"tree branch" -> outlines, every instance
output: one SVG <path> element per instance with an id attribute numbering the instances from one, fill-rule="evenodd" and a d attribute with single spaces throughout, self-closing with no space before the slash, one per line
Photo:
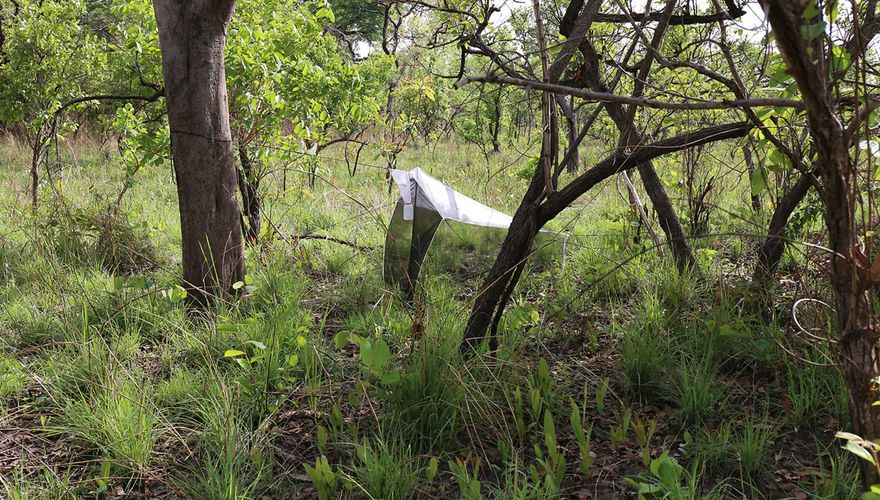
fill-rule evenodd
<path id="1" fill-rule="evenodd" d="M 796 100 L 776 98 L 756 98 L 715 101 L 680 102 L 661 101 L 647 98 L 640 98 L 587 90 L 556 84 L 545 83 L 539 81 L 493 75 L 465 77 L 455 83 L 455 88 L 460 88 L 470 83 L 491 83 L 511 85 L 558 94 L 568 95 L 599 102 L 613 102 L 657 109 L 688 110 L 704 110 L 735 109 L 745 107 L 786 107 L 804 109 L 804 103 Z"/>
<path id="2" fill-rule="evenodd" d="M 539 221 L 541 225 L 552 219 L 584 193 L 603 180 L 619 172 L 633 168 L 639 164 L 661 156 L 708 143 L 745 136 L 753 127 L 752 123 L 744 122 L 735 123 L 706 128 L 649 144 L 636 146 L 629 152 L 619 151 L 596 164 L 562 189 L 548 196 L 545 202 L 540 208 Z"/>

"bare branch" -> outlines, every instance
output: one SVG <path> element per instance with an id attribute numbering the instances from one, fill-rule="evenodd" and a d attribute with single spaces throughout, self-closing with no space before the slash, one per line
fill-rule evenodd
<path id="1" fill-rule="evenodd" d="M 465 77 L 455 83 L 455 88 L 460 88 L 470 83 L 491 83 L 511 85 L 563 95 L 569 95 L 597 102 L 613 102 L 633 105 L 656 109 L 691 110 L 704 110 L 737 109 L 745 107 L 783 107 L 799 109 L 804 109 L 804 103 L 796 100 L 776 98 L 755 98 L 714 101 L 679 102 L 660 101 L 654 99 L 634 97 L 593 91 L 556 84 L 544 83 L 539 81 L 493 75 Z"/>

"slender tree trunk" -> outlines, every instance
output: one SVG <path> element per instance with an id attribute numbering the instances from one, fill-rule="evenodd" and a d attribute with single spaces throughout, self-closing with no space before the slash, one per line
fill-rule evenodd
<path id="1" fill-rule="evenodd" d="M 239 144 L 238 149 L 239 157 L 241 168 L 238 175 L 238 180 L 239 190 L 241 194 L 243 207 L 242 211 L 243 215 L 242 219 L 247 221 L 244 230 L 244 236 L 247 243 L 252 244 L 258 243 L 261 224 L 261 202 L 259 192 L 259 184 L 260 180 L 254 170 L 252 162 L 248 154 L 246 146 Z"/>
<path id="2" fill-rule="evenodd" d="M 579 127 L 577 117 L 577 113 L 575 109 L 575 101 L 572 95 L 569 107 L 571 112 L 565 114 L 567 125 L 569 147 L 577 142 L 578 132 Z M 573 155 L 567 167 L 567 170 L 572 173 L 577 171 L 580 165 L 579 151 L 576 147 L 573 151 Z"/>
<path id="3" fill-rule="evenodd" d="M 750 180 L 754 176 L 755 168 L 752 153 L 752 145 L 750 140 L 743 143 L 742 150 L 746 164 L 749 177 Z M 751 204 L 754 212 L 759 212 L 761 209 L 761 202 L 759 194 L 753 193 L 751 196 Z"/>
<path id="4" fill-rule="evenodd" d="M 657 214 L 659 223 L 667 238 L 667 243 L 680 271 L 692 266 L 695 262 L 688 239 L 672 204 L 650 161 L 638 165 L 638 170 L 647 194 L 651 201 Z M 608 92 L 609 88 L 602 80 L 599 71 L 599 58 L 589 38 L 583 37 L 580 42 L 579 47 L 584 59 L 581 69 L 581 83 L 595 91 Z M 643 142 L 643 138 L 636 130 L 632 122 L 633 120 L 619 103 L 605 102 L 603 107 L 614 122 L 621 134 L 621 143 L 625 146 L 635 146 Z M 662 22 L 655 33 L 652 45 L 658 48 L 666 23 Z M 641 82 L 647 77 L 647 69 L 651 65 L 642 60 Z M 664 13 L 666 21 L 671 13 L 672 2 L 669 1 Z M 637 97 L 641 95 L 641 85 L 633 94 Z M 646 56 L 646 60 L 650 63 L 653 59 Z M 569 36 L 567 31 L 564 35 Z"/>
<path id="5" fill-rule="evenodd" d="M 802 175 L 787 193 L 777 203 L 769 225 L 767 236 L 763 244 L 758 248 L 758 261 L 754 272 L 753 281 L 759 283 L 768 281 L 777 268 L 783 254 L 785 246 L 785 232 L 790 216 L 807 195 L 811 186 L 811 182 L 808 176 Z"/>
<path id="6" fill-rule="evenodd" d="M 32 148 L 32 156 L 30 170 L 30 190 L 32 206 L 35 210 L 38 206 L 39 196 L 39 171 L 42 161 L 43 143 L 42 128 L 37 133 Z"/>
<path id="7" fill-rule="evenodd" d="M 500 152 L 500 139 L 499 141 L 502 117 L 501 98 L 502 89 L 500 86 L 493 101 L 493 119 L 491 132 L 492 134 L 492 140 L 493 152 L 497 153 Z"/>
<path id="8" fill-rule="evenodd" d="M 226 30 L 234 9 L 234 0 L 153 0 L 158 28 L 172 141 L 172 154 L 177 183 L 181 221 L 183 277 L 190 301 L 194 306 L 205 307 L 216 297 L 231 291 L 232 284 L 242 279 L 245 273 L 240 215 L 237 199 L 237 176 L 229 120 L 224 61 Z"/>

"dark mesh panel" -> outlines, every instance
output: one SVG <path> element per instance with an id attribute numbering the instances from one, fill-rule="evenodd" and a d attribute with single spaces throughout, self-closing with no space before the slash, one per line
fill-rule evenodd
<path id="1" fill-rule="evenodd" d="M 414 194 L 414 213 L 412 222 L 403 219 L 403 201 L 399 200 L 393 213 L 386 238 L 384 261 L 384 279 L 386 284 L 400 286 L 407 298 L 412 298 L 416 282 L 426 255 L 436 232 L 443 219 L 434 209 L 420 189 L 416 188 Z"/>
<path id="2" fill-rule="evenodd" d="M 404 205 L 402 200 L 398 200 L 388 227 L 386 236 L 383 267 L 383 277 L 386 285 L 397 286 L 404 281 L 404 273 L 408 266 L 411 245 L 412 221 L 405 221 L 403 215 L 403 209 Z"/>

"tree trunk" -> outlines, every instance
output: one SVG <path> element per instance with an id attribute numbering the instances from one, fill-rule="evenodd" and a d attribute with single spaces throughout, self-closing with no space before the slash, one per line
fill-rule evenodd
<path id="1" fill-rule="evenodd" d="M 241 168 L 238 174 L 238 184 L 242 199 L 242 225 L 246 219 L 247 223 L 244 228 L 244 235 L 246 242 L 252 245 L 258 243 L 261 224 L 261 202 L 258 189 L 260 180 L 254 170 L 252 162 L 248 155 L 246 146 L 239 144 L 238 149 Z"/>
<path id="2" fill-rule="evenodd" d="M 30 169 L 30 190 L 32 206 L 35 210 L 38 206 L 39 188 L 39 169 L 41 164 L 43 145 L 42 132 L 39 130 L 32 147 L 32 157 Z"/>
<path id="3" fill-rule="evenodd" d="M 758 250 L 758 261 L 754 273 L 753 282 L 760 283 L 768 281 L 777 268 L 783 254 L 785 246 L 785 230 L 791 215 L 806 196 L 811 186 L 811 182 L 808 176 L 802 175 L 792 187 L 779 201 L 774 210 L 765 240 Z"/>
<path id="4" fill-rule="evenodd" d="M 706 128 L 706 129 L 661 141 L 627 152 L 620 151 L 600 162 L 563 188 L 548 195 L 542 202 L 545 186 L 545 177 L 541 169 L 536 169 L 529 186 L 514 216 L 500 251 L 493 266 L 483 280 L 467 322 L 461 349 L 465 354 L 477 346 L 491 324 L 496 325 L 522 269 L 522 265 L 528 257 L 533 240 L 538 231 L 579 197 L 597 184 L 613 175 L 660 156 L 715 141 L 742 137 L 752 128 L 746 122 Z"/>
<path id="5" fill-rule="evenodd" d="M 497 153 L 500 152 L 500 134 L 502 117 L 501 96 L 502 88 L 499 86 L 498 92 L 497 92 L 493 101 L 493 120 L 491 129 L 493 152 Z"/>
<path id="6" fill-rule="evenodd" d="M 570 147 L 577 142 L 578 132 L 579 125 L 578 127 L 577 113 L 575 107 L 574 96 L 571 97 L 570 107 L 571 113 L 566 113 L 565 116 L 567 124 L 568 138 L 569 147 Z M 567 171 L 574 173 L 579 169 L 580 163 L 579 152 L 576 146 L 573 150 L 573 155 L 567 166 Z"/>
<path id="7" fill-rule="evenodd" d="M 857 137 L 848 132 L 835 110 L 832 91 L 823 57 L 820 36 L 811 40 L 803 36 L 803 5 L 785 0 L 762 0 L 762 5 L 780 52 L 798 86 L 804 102 L 816 157 L 817 176 L 820 180 L 830 252 L 831 270 L 830 283 L 833 290 L 840 334 L 837 346 L 849 397 L 852 430 L 864 439 L 872 441 L 880 438 L 880 423 L 874 402 L 878 396 L 875 380 L 880 372 L 880 350 L 878 344 L 880 325 L 874 313 L 868 292 L 878 280 L 872 274 L 869 259 L 862 247 L 859 228 L 856 222 L 856 203 L 858 191 L 858 166 L 850 157 L 849 148 Z M 866 489 L 880 481 L 876 465 L 861 459 L 863 485 Z"/>
<path id="8" fill-rule="evenodd" d="M 658 217 L 658 221 L 666 236 L 669 247 L 679 272 L 693 266 L 695 262 L 689 242 L 679 219 L 662 183 L 653 166 L 652 162 L 648 161 L 639 164 L 637 168 L 646 192 L 652 203 Z M 643 142 L 642 136 L 635 131 L 627 120 L 621 106 L 616 103 L 605 103 L 604 107 L 623 136 L 624 143 L 630 146 L 635 146 Z M 607 89 L 602 84 L 601 89 Z"/>
<path id="9" fill-rule="evenodd" d="M 216 297 L 231 291 L 232 284 L 242 279 L 245 273 L 240 215 L 237 199 L 237 179 L 229 120 L 224 61 L 226 30 L 234 9 L 234 0 L 153 0 L 162 56 L 169 124 L 172 140 L 172 155 L 178 190 L 181 223 L 183 278 L 192 306 L 205 307 Z"/>
<path id="10" fill-rule="evenodd" d="M 512 219 L 500 251 L 491 269 L 478 290 L 465 330 L 461 348 L 464 353 L 473 351 L 479 344 L 493 320 L 493 315 L 498 317 L 506 306 L 507 301 L 502 299 L 509 296 L 512 289 L 517 283 L 519 274 L 517 270 L 528 258 L 532 243 L 541 226 L 538 220 L 539 203 L 545 187 L 544 172 L 538 167 L 533 176 L 528 189 Z"/>
<path id="11" fill-rule="evenodd" d="M 750 181 L 754 174 L 755 168 L 752 153 L 752 145 L 750 140 L 743 143 L 742 150 L 746 164 Z M 751 204 L 754 212 L 759 212 L 761 208 L 761 202 L 759 194 L 751 194 Z"/>

